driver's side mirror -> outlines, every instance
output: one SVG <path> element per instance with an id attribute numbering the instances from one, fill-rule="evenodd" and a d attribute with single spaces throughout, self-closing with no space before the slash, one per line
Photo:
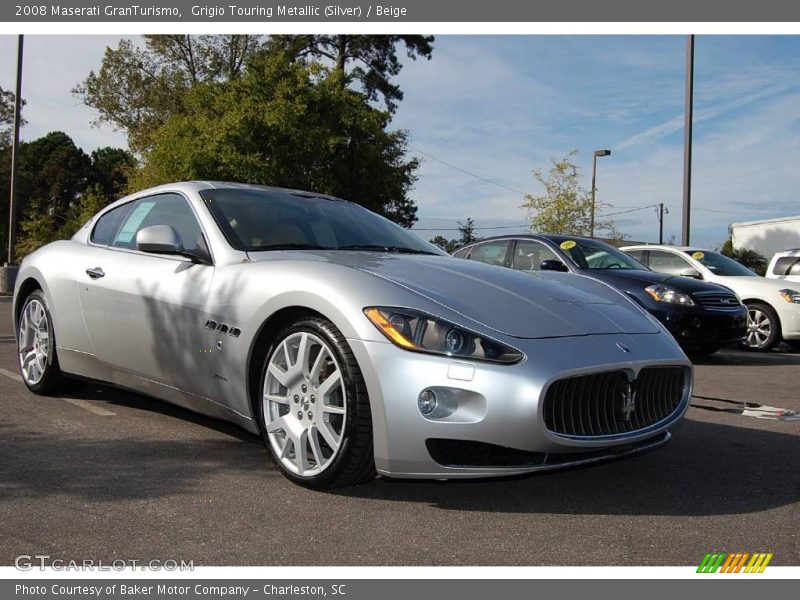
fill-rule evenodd
<path id="1" fill-rule="evenodd" d="M 136 236 L 136 246 L 138 250 L 148 253 L 162 254 L 181 255 L 185 253 L 184 246 L 180 236 L 176 230 L 168 225 L 153 225 L 139 230 Z"/>
<path id="2" fill-rule="evenodd" d="M 690 267 L 686 267 L 688 268 L 681 269 L 678 273 L 679 276 L 687 277 L 697 279 L 703 279 L 702 275 L 697 269 Z"/>
<path id="3" fill-rule="evenodd" d="M 548 259 L 542 261 L 540 265 L 540 270 L 544 271 L 548 271 L 567 272 L 568 270 L 567 266 L 561 261 L 556 259 Z"/>

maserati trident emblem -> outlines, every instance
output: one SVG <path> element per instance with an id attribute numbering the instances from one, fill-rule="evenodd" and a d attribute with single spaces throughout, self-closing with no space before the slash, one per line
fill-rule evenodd
<path id="1" fill-rule="evenodd" d="M 621 413 L 625 422 L 630 421 L 631 415 L 635 410 L 636 406 L 636 392 L 631 381 L 626 383 L 621 391 L 622 401 Z"/>

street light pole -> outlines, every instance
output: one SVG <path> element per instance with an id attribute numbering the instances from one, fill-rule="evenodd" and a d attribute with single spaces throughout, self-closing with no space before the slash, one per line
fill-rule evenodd
<path id="1" fill-rule="evenodd" d="M 590 237 L 594 239 L 595 223 L 595 217 L 596 205 L 595 201 L 596 189 L 596 176 L 597 158 L 611 155 L 611 150 L 604 149 L 594 151 L 593 156 L 592 176 L 591 187 L 591 205 L 590 228 Z"/>
<path id="2" fill-rule="evenodd" d="M 18 35 L 17 67 L 15 97 L 12 150 L 11 161 L 11 173 L 9 207 L 8 251 L 7 260 L 7 266 L 13 266 L 15 262 L 16 212 L 17 205 L 19 154 L 19 142 L 20 132 L 21 110 L 22 69 L 23 61 L 23 35 Z"/>
<path id="3" fill-rule="evenodd" d="M 687 39 L 686 64 L 684 146 L 683 206 L 682 225 L 682 245 L 686 246 L 690 244 L 690 222 L 691 200 L 692 154 L 693 101 L 694 73 L 694 35 L 689 35 Z"/>
<path id="4" fill-rule="evenodd" d="M 15 264 L 15 242 L 16 226 L 18 163 L 21 111 L 22 66 L 23 62 L 23 35 L 18 35 L 17 70 L 12 144 L 11 155 L 11 168 L 9 206 L 8 248 L 7 259 L 4 266 L 0 268 L 0 293 L 7 294 L 13 292 L 15 284 L 18 268 Z"/>

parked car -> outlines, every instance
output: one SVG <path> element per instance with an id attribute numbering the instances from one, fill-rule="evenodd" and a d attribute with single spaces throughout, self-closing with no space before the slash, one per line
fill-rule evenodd
<path id="1" fill-rule="evenodd" d="M 766 272 L 766 277 L 772 279 L 777 279 L 796 283 L 800 283 L 800 249 L 791 249 L 775 253 L 770 262 Z"/>
<path id="2" fill-rule="evenodd" d="M 655 271 L 721 284 L 734 291 L 748 308 L 748 329 L 745 344 L 748 349 L 756 351 L 768 351 L 783 340 L 795 346 L 800 342 L 800 294 L 799 287 L 780 280 L 761 277 L 736 261 L 718 252 L 696 247 L 658 246 L 630 246 L 621 249 Z"/>
<path id="3" fill-rule="evenodd" d="M 69 240 L 54 242 L 28 255 L 21 265 L 13 301 L 21 375 L 30 390 L 39 394 L 56 393 L 69 377 L 88 378 L 140 392 L 237 424 L 262 436 L 277 466 L 291 481 L 317 488 L 355 484 L 375 476 L 445 478 L 498 476 L 572 466 L 644 451 L 668 442 L 670 429 L 685 413 L 692 390 L 692 367 L 671 336 L 657 323 L 605 286 L 585 278 L 568 285 L 452 258 L 406 230 L 356 204 L 313 193 L 226 183 L 190 182 L 157 187 L 123 198 L 99 212 Z"/>
<path id="4" fill-rule="evenodd" d="M 525 272 L 557 271 L 592 277 L 617 289 L 657 318 L 672 334 L 687 354 L 698 357 L 710 355 L 723 346 L 740 344 L 746 335 L 747 311 L 732 291 L 718 285 L 655 273 L 642 264 L 609 244 L 586 237 L 541 234 L 533 235 L 498 236 L 459 249 L 454 256 L 506 267 Z"/>

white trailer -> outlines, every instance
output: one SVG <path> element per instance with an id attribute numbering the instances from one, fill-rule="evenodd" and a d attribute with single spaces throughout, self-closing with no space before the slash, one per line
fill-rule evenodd
<path id="1" fill-rule="evenodd" d="M 789 249 L 800 248 L 800 216 L 788 217 L 737 223 L 731 224 L 732 240 L 734 248 L 738 249 L 745 248 L 754 250 L 769 259 L 777 252 Z"/>

